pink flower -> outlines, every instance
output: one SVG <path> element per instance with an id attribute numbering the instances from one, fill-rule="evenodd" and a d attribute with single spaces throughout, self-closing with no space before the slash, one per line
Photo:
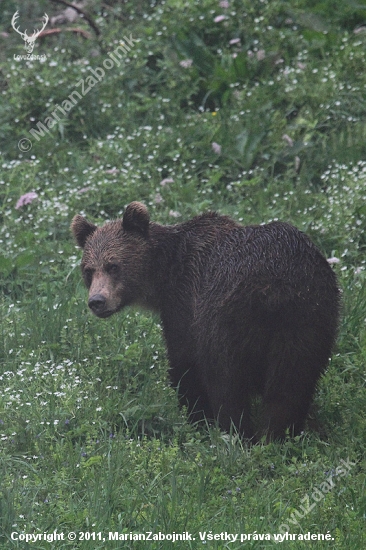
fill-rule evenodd
<path id="1" fill-rule="evenodd" d="M 222 151 L 221 145 L 217 144 L 219 143 L 213 142 L 211 145 L 214 152 L 219 155 L 221 154 L 221 149 Z"/>
<path id="2" fill-rule="evenodd" d="M 16 204 L 15 209 L 19 209 L 25 205 L 32 203 L 38 196 L 39 195 L 35 192 L 29 192 L 27 193 L 26 193 L 19 198 Z"/>
<path id="3" fill-rule="evenodd" d="M 193 62 L 193 60 L 191 59 L 187 59 L 179 62 L 180 63 L 178 64 L 184 68 L 190 68 L 192 66 Z"/>
<path id="4" fill-rule="evenodd" d="M 225 9 L 229 8 L 230 5 L 228 1 L 226 0 L 221 0 L 219 3 L 219 5 L 220 7 Z"/>
<path id="5" fill-rule="evenodd" d="M 239 44 L 241 40 L 239 39 L 241 38 L 234 38 L 230 40 L 229 43 L 230 45 Z"/>
<path id="6" fill-rule="evenodd" d="M 293 147 L 294 143 L 291 137 L 286 134 L 283 134 L 282 137 L 283 140 L 287 142 L 290 147 Z"/>
<path id="7" fill-rule="evenodd" d="M 164 187 L 168 184 L 170 183 L 174 183 L 174 179 L 172 178 L 164 178 L 160 183 L 160 185 Z"/>
<path id="8" fill-rule="evenodd" d="M 214 22 L 217 23 L 224 21 L 226 18 L 226 16 L 224 15 L 219 15 L 214 18 Z"/>
<path id="9" fill-rule="evenodd" d="M 169 216 L 174 217 L 176 218 L 181 216 L 181 214 L 180 213 L 176 211 L 170 210 L 169 212 Z"/>
<path id="10" fill-rule="evenodd" d="M 340 259 L 336 257 L 330 257 L 332 258 L 328 258 L 327 261 L 330 264 L 336 264 L 340 262 Z"/>

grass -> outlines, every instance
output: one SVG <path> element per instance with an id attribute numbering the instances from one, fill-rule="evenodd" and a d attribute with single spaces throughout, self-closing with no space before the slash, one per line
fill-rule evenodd
<path id="1" fill-rule="evenodd" d="M 365 476 L 366 242 L 365 83 L 366 39 L 363 31 L 366 3 L 316 2 L 309 0 L 232 2 L 169 0 L 165 2 L 89 2 L 87 8 L 101 32 L 99 40 L 83 19 L 74 24 L 92 33 L 89 40 L 67 32 L 37 40 L 34 53 L 47 55 L 46 61 L 16 61 L 13 56 L 24 54 L 22 38 L 11 29 L 10 20 L 18 8 L 13 0 L 5 0 L 0 17 L 1 35 L 0 112 L 1 169 L 0 173 L 0 548 L 154 548 L 269 548 L 277 545 L 257 535 L 329 533 L 331 540 L 311 541 L 312 548 L 358 549 L 365 547 Z M 153 219 L 163 223 L 176 223 L 211 208 L 248 224 L 283 219 L 307 232 L 333 264 L 343 291 L 342 320 L 336 350 L 318 389 L 306 433 L 282 444 L 248 446 L 233 433 L 227 434 L 212 426 L 198 428 L 188 422 L 167 379 L 167 360 L 158 318 L 131 308 L 104 322 L 90 316 L 78 266 L 81 254 L 72 241 L 68 227 L 74 214 L 81 212 L 97 223 L 120 216 L 132 199 L 147 203 Z M 119 67 L 114 67 L 38 141 L 29 131 L 47 118 L 94 69 L 130 34 L 138 40 Z M 30 29 L 45 12 L 53 16 L 61 6 L 41 0 L 21 8 L 20 24 Z M 65 540 L 12 541 L 11 533 L 51 534 L 54 530 L 65 534 Z M 158 540 L 159 534 L 190 533 L 187 541 Z M 281 548 L 308 548 L 309 540 L 281 541 Z M 30 191 L 38 195 L 31 202 L 16 209 L 19 198 Z M 157 537 L 150 540 L 128 540 L 127 535 L 151 532 Z M 25 137 L 33 142 L 30 152 L 20 151 L 16 144 Z M 69 541 L 67 532 L 96 533 Z M 123 534 L 125 540 L 108 540 L 108 532 Z M 225 541 L 225 534 L 239 534 L 237 541 Z"/>

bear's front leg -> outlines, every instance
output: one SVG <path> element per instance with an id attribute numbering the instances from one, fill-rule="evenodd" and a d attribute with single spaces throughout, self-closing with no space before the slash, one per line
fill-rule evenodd
<path id="1" fill-rule="evenodd" d="M 172 386 L 177 390 L 179 402 L 181 407 L 186 407 L 188 411 L 190 422 L 198 422 L 207 419 L 212 420 L 214 416 L 207 394 L 199 378 L 196 365 L 191 361 L 184 358 L 170 358 L 170 365 L 169 374 Z"/>
<path id="2" fill-rule="evenodd" d="M 231 381 L 229 376 L 219 376 L 216 380 L 214 374 L 210 378 L 207 390 L 209 400 L 214 416 L 222 430 L 229 432 L 233 425 L 234 427 L 243 438 L 252 439 L 254 434 L 250 414 L 250 398 L 246 386 L 233 380 Z"/>

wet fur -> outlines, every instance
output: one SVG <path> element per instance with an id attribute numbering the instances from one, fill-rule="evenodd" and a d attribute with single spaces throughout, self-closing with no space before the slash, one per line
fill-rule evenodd
<path id="1" fill-rule="evenodd" d="M 79 245 L 83 248 L 82 271 L 91 297 L 97 293 L 106 297 L 106 310 L 96 313 L 101 317 L 108 316 L 128 305 L 137 304 L 160 312 L 169 357 L 171 382 L 178 390 L 180 403 L 187 406 L 193 420 L 199 420 L 204 417 L 216 419 L 224 430 L 229 430 L 232 421 L 243 436 L 251 438 L 255 432 L 250 417 L 251 397 L 261 395 L 263 402 L 263 415 L 256 435 L 266 433 L 268 438 L 283 438 L 288 427 L 293 435 L 301 433 L 317 383 L 327 365 L 336 337 L 339 315 L 339 291 L 335 275 L 325 259 L 307 236 L 287 223 L 275 222 L 266 225 L 243 227 L 227 217 L 212 213 L 204 214 L 182 224 L 163 226 L 150 222 L 146 206 L 132 202 L 127 208 L 123 220 L 112 222 L 98 229 L 79 215 L 73 219 L 72 230 Z"/>

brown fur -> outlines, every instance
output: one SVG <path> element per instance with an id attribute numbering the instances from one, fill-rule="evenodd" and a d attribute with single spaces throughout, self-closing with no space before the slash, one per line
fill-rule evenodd
<path id="1" fill-rule="evenodd" d="M 127 207 L 122 221 L 115 221 L 98 228 L 79 216 L 75 216 L 71 227 L 77 242 L 84 250 L 81 267 L 85 282 L 89 289 L 89 306 L 98 317 L 107 317 L 128 305 L 135 304 L 160 312 L 167 345 L 172 383 L 178 390 L 181 404 L 186 405 L 194 420 L 205 417 L 217 419 L 223 429 L 230 430 L 231 421 L 246 438 L 254 434 L 250 416 L 250 398 L 258 393 L 263 399 L 264 409 L 260 433 L 267 433 L 268 438 L 283 437 L 287 428 L 296 435 L 302 430 L 318 379 L 326 368 L 336 336 L 339 314 L 339 291 L 334 273 L 324 258 L 307 236 L 286 223 L 276 222 L 267 225 L 243 227 L 227 217 L 210 212 L 178 225 L 163 226 L 150 222 L 147 207 L 135 201 Z"/>

